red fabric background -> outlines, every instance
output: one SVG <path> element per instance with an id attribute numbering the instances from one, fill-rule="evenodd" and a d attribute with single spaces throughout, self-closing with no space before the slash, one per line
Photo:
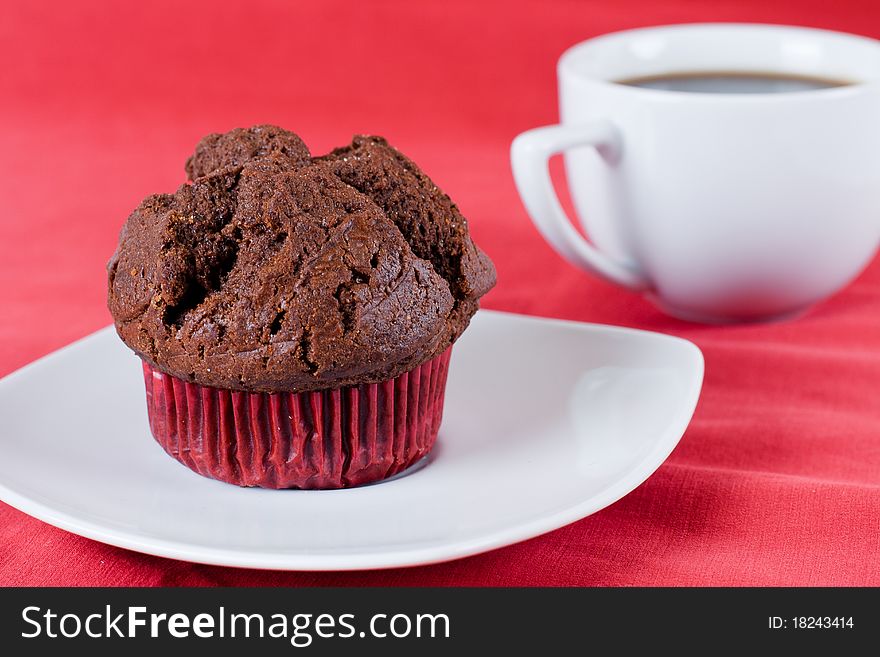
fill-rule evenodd
<path id="1" fill-rule="evenodd" d="M 239 3 L 152 1 L 148 3 L 74 2 L 3 3 L 0 32 L 0 375 L 107 324 L 104 269 L 125 216 L 148 193 L 172 190 L 183 181 L 183 161 L 202 134 L 269 121 L 298 131 L 316 153 L 346 142 L 354 132 L 381 133 L 416 160 L 462 207 L 477 240 L 498 264 L 499 286 L 484 300 L 487 308 L 660 330 L 693 339 L 703 350 L 708 364 L 704 391 L 692 425 L 671 458 L 647 483 L 608 509 L 544 537 L 475 557 L 435 566 L 385 571 L 327 574 L 250 571 L 188 564 L 116 549 L 55 529 L 0 503 L 0 584 L 26 585 L 880 585 L 880 264 L 875 262 L 850 288 L 793 323 L 709 329 L 668 319 L 641 298 L 577 272 L 554 255 L 533 229 L 515 193 L 508 166 L 508 144 L 519 131 L 556 120 L 554 61 L 568 45 L 602 32 L 644 25 L 705 20 L 779 22 L 825 27 L 880 37 L 880 7 L 872 0 L 831 3 L 821 0 L 692 0 L 441 2 L 290 2 L 255 0 Z"/>

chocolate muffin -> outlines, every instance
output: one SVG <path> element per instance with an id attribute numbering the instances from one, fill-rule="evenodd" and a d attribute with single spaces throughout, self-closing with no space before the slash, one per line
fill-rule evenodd
<path id="1" fill-rule="evenodd" d="M 313 158 L 299 136 L 273 126 L 258 126 L 205 137 L 185 164 L 189 181 L 172 194 L 148 196 L 128 219 L 108 268 L 108 302 L 119 336 L 143 359 L 151 430 L 167 452 L 199 473 L 232 483 L 279 488 L 345 487 L 383 478 L 407 468 L 430 450 L 439 427 L 449 352 L 495 281 L 494 265 L 471 241 L 466 221 L 454 204 L 415 164 L 379 137 L 357 136 L 350 145 Z"/>

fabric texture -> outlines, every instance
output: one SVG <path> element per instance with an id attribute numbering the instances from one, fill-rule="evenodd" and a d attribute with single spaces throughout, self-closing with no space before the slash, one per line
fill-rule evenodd
<path id="1" fill-rule="evenodd" d="M 317 154 L 364 132 L 383 135 L 412 158 L 454 199 L 470 222 L 473 237 L 498 265 L 498 286 L 484 299 L 483 307 L 543 316 L 636 327 L 683 336 L 697 343 L 706 357 L 706 382 L 693 422 L 669 460 L 640 488 L 600 513 L 538 538 L 478 556 L 427 567 L 352 573 L 285 573 L 194 565 L 113 548 L 49 526 L 0 503 L 0 585 L 880 585 L 880 263 L 876 261 L 844 291 L 793 322 L 712 328 L 670 319 L 642 298 L 577 271 L 554 254 L 532 227 L 514 189 L 508 161 L 509 143 L 518 132 L 557 119 L 555 62 L 565 48 L 586 38 L 617 29 L 676 22 L 725 21 L 792 23 L 880 36 L 880 10 L 872 0 L 831 3 L 815 0 L 680 0 L 468 2 L 293 2 L 253 0 L 231 6 L 208 2 L 84 2 L 6 2 L 0 27 L 0 122 L 0 300 L 0 375 L 108 324 L 105 270 L 122 223 L 139 201 L 151 192 L 172 191 L 186 179 L 181 164 L 203 134 L 272 122 L 298 132 Z"/>

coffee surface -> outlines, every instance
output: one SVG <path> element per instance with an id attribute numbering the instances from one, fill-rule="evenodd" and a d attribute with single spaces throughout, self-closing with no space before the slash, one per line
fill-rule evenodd
<path id="1" fill-rule="evenodd" d="M 827 78 L 781 74 L 728 71 L 711 71 L 707 72 L 684 72 L 624 79 L 616 82 L 622 85 L 659 90 L 698 93 L 743 94 L 757 94 L 780 93 L 826 89 L 850 85 L 852 82 Z"/>

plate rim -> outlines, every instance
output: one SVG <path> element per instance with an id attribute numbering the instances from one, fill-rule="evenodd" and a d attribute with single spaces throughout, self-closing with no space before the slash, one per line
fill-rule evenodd
<path id="1" fill-rule="evenodd" d="M 197 545 L 190 542 L 143 536 L 137 532 L 108 528 L 100 523 L 82 519 L 15 491 L 0 480 L 0 500 L 16 509 L 41 521 L 69 532 L 110 545 L 150 555 L 208 565 L 283 571 L 338 572 L 424 566 L 472 556 L 541 536 L 587 517 L 611 505 L 634 490 L 652 476 L 666 460 L 681 440 L 696 409 L 703 383 L 705 363 L 701 350 L 692 342 L 681 337 L 641 329 L 542 317 L 502 311 L 480 310 L 481 314 L 501 315 L 520 321 L 570 327 L 589 332 L 637 334 L 639 338 L 677 342 L 693 358 L 694 372 L 677 415 L 644 456 L 612 483 L 584 501 L 556 512 L 480 536 L 451 544 L 413 547 L 372 553 L 322 553 L 257 552 Z M 109 325 L 52 352 L 0 378 L 0 385 L 8 385 L 27 372 L 40 367 L 81 343 L 113 330 Z"/>

